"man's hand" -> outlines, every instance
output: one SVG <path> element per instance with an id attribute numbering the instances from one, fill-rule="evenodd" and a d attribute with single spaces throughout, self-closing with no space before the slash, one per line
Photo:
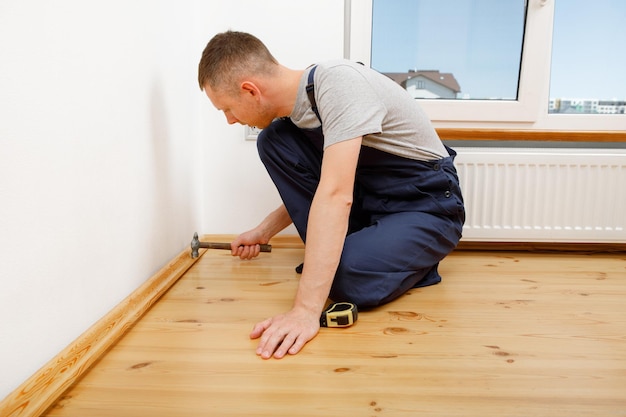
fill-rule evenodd
<path id="1" fill-rule="evenodd" d="M 256 324 L 250 334 L 251 339 L 261 338 L 255 353 L 265 359 L 273 357 L 279 359 L 283 357 L 288 353 L 292 355 L 296 354 L 302 349 L 305 344 L 316 336 L 320 328 L 319 321 L 319 315 L 313 314 L 307 310 L 294 308 L 286 314 L 282 314 L 268 319 Z"/>
<path id="2" fill-rule="evenodd" d="M 267 244 L 272 237 L 292 223 L 288 213 L 283 204 L 267 216 L 257 227 L 241 234 L 231 243 L 231 254 L 238 257 L 243 260 L 247 260 L 252 259 L 259 255 L 260 251 L 260 244 Z"/>
<path id="3" fill-rule="evenodd" d="M 243 260 L 249 260 L 254 258 L 260 254 L 260 244 L 264 244 L 268 241 L 258 229 L 253 229 L 238 236 L 231 244 L 231 256 L 237 256 Z"/>

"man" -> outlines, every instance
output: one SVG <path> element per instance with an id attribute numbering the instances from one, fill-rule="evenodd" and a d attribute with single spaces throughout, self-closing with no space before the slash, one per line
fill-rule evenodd
<path id="1" fill-rule="evenodd" d="M 319 331 L 319 319 L 328 299 L 353 302 L 363 309 L 392 301 L 411 288 L 437 284 L 441 279 L 437 271 L 438 262 L 454 249 L 460 239 L 465 216 L 462 197 L 453 161 L 455 152 L 443 145 L 429 121 L 415 100 L 403 89 L 388 78 L 365 66 L 344 60 L 319 64 L 304 70 L 293 70 L 279 64 L 259 39 L 247 33 L 229 31 L 215 36 L 206 46 L 199 64 L 199 84 L 215 107 L 224 113 L 229 124 L 237 123 L 262 128 L 257 143 L 260 156 L 279 192 L 284 204 L 268 215 L 257 227 L 238 236 L 231 244 L 233 255 L 247 260 L 256 257 L 264 243 L 293 222 L 306 246 L 302 274 L 292 310 L 255 324 L 249 337 L 260 340 L 256 352 L 264 359 L 298 353 Z"/>

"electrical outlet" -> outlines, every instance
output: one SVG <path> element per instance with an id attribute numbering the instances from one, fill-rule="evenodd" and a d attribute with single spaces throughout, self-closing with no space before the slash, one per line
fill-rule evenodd
<path id="1" fill-rule="evenodd" d="M 258 135 L 261 131 L 262 129 L 256 127 L 246 126 L 248 125 L 244 126 L 244 136 L 245 140 L 252 140 L 252 141 L 256 140 Z"/>

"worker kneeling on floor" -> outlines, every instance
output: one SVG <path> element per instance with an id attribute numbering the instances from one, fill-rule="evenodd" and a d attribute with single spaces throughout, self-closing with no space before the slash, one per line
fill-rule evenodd
<path id="1" fill-rule="evenodd" d="M 304 69 L 290 69 L 279 63 L 260 40 L 248 33 L 230 31 L 214 35 L 204 50 L 199 64 L 198 83 L 215 107 L 224 113 L 228 122 L 262 128 L 257 141 L 259 154 L 284 203 L 264 218 L 258 226 L 241 234 L 231 243 L 233 255 L 250 260 L 259 254 L 261 244 L 267 244 L 272 237 L 293 223 L 306 246 L 302 274 L 292 309 L 256 324 L 249 336 L 260 339 L 256 353 L 264 358 L 278 358 L 299 352 L 319 331 L 321 317 L 328 299 L 367 308 L 390 302 L 412 288 L 433 285 L 441 281 L 437 268 L 440 261 L 455 248 L 461 236 L 465 215 L 463 200 L 454 163 L 456 152 L 443 144 L 421 107 L 404 89 L 389 78 L 364 65 L 344 60 L 321 62 Z"/>

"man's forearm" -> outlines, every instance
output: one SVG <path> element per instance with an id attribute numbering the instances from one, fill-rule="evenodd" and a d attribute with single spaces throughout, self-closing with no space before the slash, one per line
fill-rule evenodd
<path id="1" fill-rule="evenodd" d="M 341 255 L 347 231 L 351 202 L 351 197 L 327 195 L 318 192 L 311 207 L 307 230 L 307 240 L 305 250 L 304 268 L 294 303 L 294 307 L 302 307 L 314 314 L 319 315 L 323 309 L 329 294 Z"/>
<path id="2" fill-rule="evenodd" d="M 266 241 L 261 243 L 267 243 L 271 238 L 284 229 L 292 223 L 292 221 L 283 203 L 282 205 L 270 213 L 257 227 L 257 228 L 261 233 L 264 237 Z"/>

